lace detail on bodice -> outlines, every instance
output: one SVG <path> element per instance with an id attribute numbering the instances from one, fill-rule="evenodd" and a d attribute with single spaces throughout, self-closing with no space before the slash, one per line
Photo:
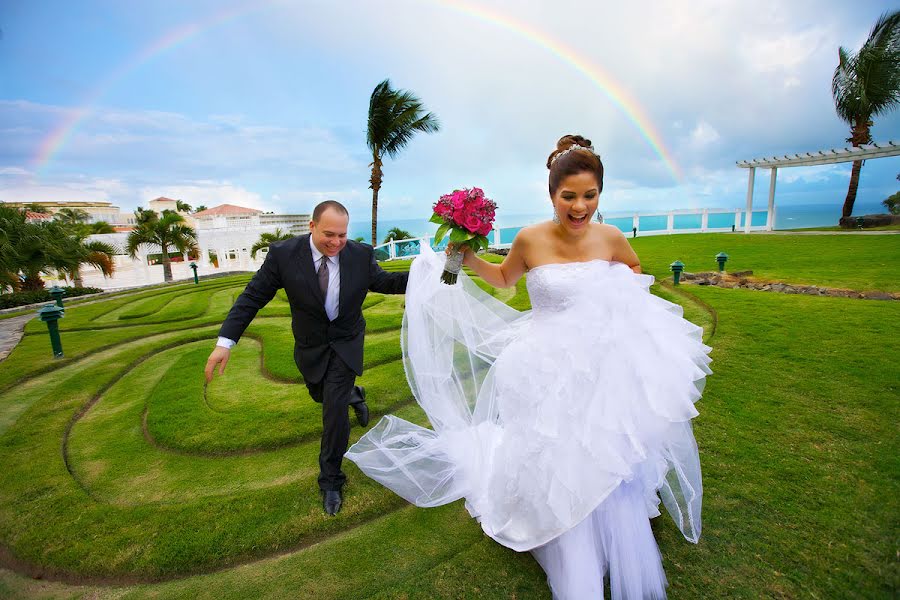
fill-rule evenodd
<path id="1" fill-rule="evenodd" d="M 555 312 L 561 312 L 571 307 L 579 295 L 583 294 L 588 287 L 584 285 L 586 277 L 593 277 L 608 270 L 617 263 L 612 263 L 603 259 L 596 259 L 589 261 L 545 264 L 531 269 L 526 276 L 526 283 L 534 313 Z"/>

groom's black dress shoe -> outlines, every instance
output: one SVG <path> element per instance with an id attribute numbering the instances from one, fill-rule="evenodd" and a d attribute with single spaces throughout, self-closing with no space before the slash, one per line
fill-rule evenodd
<path id="1" fill-rule="evenodd" d="M 366 427 L 369 422 L 369 410 L 365 400 L 366 395 L 365 388 L 361 386 L 354 386 L 354 393 L 351 399 L 352 401 L 351 405 L 355 413 L 358 422 L 362 427 Z"/>
<path id="2" fill-rule="evenodd" d="M 325 513 L 331 516 L 336 515 L 340 510 L 342 503 L 342 494 L 340 490 L 328 490 L 323 492 L 324 497 L 323 500 L 323 504 Z"/>

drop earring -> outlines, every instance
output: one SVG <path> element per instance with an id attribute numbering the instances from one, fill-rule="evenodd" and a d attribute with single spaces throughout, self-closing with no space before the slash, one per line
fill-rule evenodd
<path id="1" fill-rule="evenodd" d="M 553 219 L 552 219 L 555 224 L 560 224 L 560 221 L 554 205 L 553 210 Z"/>
<path id="2" fill-rule="evenodd" d="M 604 221 L 602 214 L 600 213 L 599 208 L 596 214 L 596 219 L 598 223 L 603 223 Z"/>

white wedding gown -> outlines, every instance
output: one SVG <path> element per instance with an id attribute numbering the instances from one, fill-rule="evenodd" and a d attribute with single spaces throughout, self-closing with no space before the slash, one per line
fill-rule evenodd
<path id="1" fill-rule="evenodd" d="M 710 368 L 709 347 L 702 343 L 702 329 L 684 319 L 681 307 L 648 293 L 654 277 L 633 272 L 625 264 L 600 260 L 539 266 L 526 274 L 532 311 L 518 312 L 481 289 L 463 273 L 454 287 L 439 282 L 445 259 L 425 245 L 411 266 L 402 333 L 404 363 L 410 387 L 434 429 L 427 429 L 391 415 L 385 416 L 345 454 L 365 473 L 417 506 L 430 507 L 465 498 L 467 509 L 491 538 L 516 551 L 531 551 L 546 572 L 555 599 L 603 598 L 604 574 L 608 576 L 612 598 L 665 598 L 666 577 L 648 519 L 659 515 L 660 498 L 684 536 L 694 543 L 699 539 L 702 490 L 698 452 L 690 422 Z"/>

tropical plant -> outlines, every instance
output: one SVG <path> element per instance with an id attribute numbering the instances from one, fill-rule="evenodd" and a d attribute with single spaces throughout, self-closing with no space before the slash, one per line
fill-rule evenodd
<path id="1" fill-rule="evenodd" d="M 21 272 L 23 276 L 19 289 L 23 291 L 30 291 L 43 289 L 45 284 L 41 276 L 62 272 L 67 266 L 68 233 L 60 222 L 53 221 L 45 222 L 25 223 L 18 233 L 17 248 L 18 259 L 17 264 L 17 272 Z"/>
<path id="2" fill-rule="evenodd" d="M 158 218 L 157 213 L 151 209 L 145 209 L 139 206 L 136 209 L 134 213 L 136 226 L 139 226 L 145 223 L 149 222 Z"/>
<path id="3" fill-rule="evenodd" d="M 832 83 L 832 90 L 836 111 L 839 117 L 850 125 L 851 136 L 846 140 L 856 147 L 872 143 L 871 128 L 873 124 L 872 117 L 888 112 L 900 104 L 900 9 L 880 16 L 859 51 L 854 53 L 843 47 L 839 47 L 839 62 L 834 72 Z M 852 213 L 858 187 L 862 161 L 858 160 L 853 162 L 848 191 L 842 210 L 842 217 L 849 217 Z"/>
<path id="4" fill-rule="evenodd" d="M 90 233 L 93 234 L 100 234 L 115 233 L 115 229 L 106 221 L 97 221 L 89 225 Z"/>
<path id="5" fill-rule="evenodd" d="M 23 210 L 41 213 L 49 214 L 50 210 L 43 205 L 39 203 L 27 203 L 23 208 Z"/>
<path id="6" fill-rule="evenodd" d="M 266 232 L 261 234 L 259 240 L 251 247 L 251 258 L 255 260 L 257 252 L 264 248 L 268 248 L 271 243 L 289 239 L 295 236 L 288 232 L 283 232 L 280 228 L 276 228 L 275 232 L 273 233 Z"/>
<path id="7" fill-rule="evenodd" d="M 372 153 L 373 161 L 369 166 L 373 169 L 370 179 L 370 187 L 373 191 L 371 240 L 373 247 L 377 242 L 377 216 L 378 196 L 383 180 L 383 156 L 395 158 L 412 139 L 416 132 L 433 133 L 439 131 L 440 125 L 436 116 L 425 110 L 420 100 L 409 91 L 391 89 L 389 79 L 385 79 L 376 86 L 371 96 L 368 113 L 367 146 Z"/>
<path id="8" fill-rule="evenodd" d="M 86 223 L 89 221 L 90 217 L 89 213 L 79 208 L 62 208 L 54 216 L 55 219 L 60 222 L 67 225 L 78 225 Z"/>
<path id="9" fill-rule="evenodd" d="M 180 200 L 176 200 L 176 212 L 182 212 L 189 213 L 192 211 L 192 207 L 188 204 Z"/>
<path id="10" fill-rule="evenodd" d="M 114 273 L 115 268 L 114 257 L 117 253 L 116 249 L 108 243 L 96 240 L 89 241 L 85 238 L 90 234 L 82 227 L 71 226 L 67 234 L 62 237 L 58 246 L 59 258 L 55 261 L 60 272 L 73 280 L 75 287 L 84 287 L 81 275 L 81 267 L 86 264 L 96 267 L 104 276 L 109 277 Z"/>
<path id="11" fill-rule="evenodd" d="M 97 241 L 86 241 L 86 237 L 90 234 L 89 227 L 81 222 L 81 215 L 69 209 L 62 209 L 62 217 L 49 222 L 27 222 L 25 211 L 0 206 L 0 290 L 23 291 L 43 290 L 44 286 L 42 275 L 56 274 L 62 277 L 68 276 L 75 280 L 76 286 L 81 287 L 80 267 L 85 264 L 94 265 L 107 276 L 113 274 L 115 249 L 108 244 Z"/>
<path id="12" fill-rule="evenodd" d="M 895 215 L 900 215 L 900 192 L 897 192 L 890 196 L 886 199 L 882 201 L 882 205 L 888 210 L 890 214 Z"/>
<path id="13" fill-rule="evenodd" d="M 131 258 L 137 258 L 138 249 L 142 246 L 158 246 L 161 251 L 165 283 L 173 280 L 169 252 L 170 248 L 182 253 L 187 252 L 199 252 L 195 230 L 184 223 L 184 218 L 176 212 L 165 211 L 161 217 L 152 211 L 143 211 L 143 214 L 138 214 L 139 209 L 135 213 L 139 224 L 128 234 L 126 251 Z"/>
<path id="14" fill-rule="evenodd" d="M 19 251 L 22 236 L 26 230 L 26 220 L 25 211 L 10 207 L 0 202 L 0 291 L 17 291 L 20 287 L 21 281 L 18 275 L 21 263 L 21 257 Z"/>
<path id="15" fill-rule="evenodd" d="M 192 211 L 195 213 L 201 212 L 207 210 L 207 207 L 204 205 L 199 205 Z"/>
<path id="16" fill-rule="evenodd" d="M 415 236 L 404 230 L 398 227 L 392 227 L 388 232 L 382 243 L 385 244 L 389 243 L 392 240 L 400 240 L 413 239 Z"/>

